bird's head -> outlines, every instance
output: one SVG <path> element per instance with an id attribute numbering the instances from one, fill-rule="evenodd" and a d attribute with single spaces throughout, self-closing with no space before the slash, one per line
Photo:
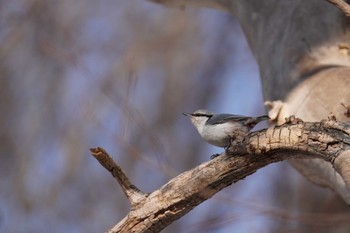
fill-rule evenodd
<path id="1" fill-rule="evenodd" d="M 201 131 L 205 124 L 207 120 L 211 118 L 214 114 L 214 113 L 207 110 L 201 109 L 199 110 L 197 110 L 193 113 L 183 113 L 183 115 L 190 117 L 190 119 L 193 124 L 198 130 L 199 131 Z"/>

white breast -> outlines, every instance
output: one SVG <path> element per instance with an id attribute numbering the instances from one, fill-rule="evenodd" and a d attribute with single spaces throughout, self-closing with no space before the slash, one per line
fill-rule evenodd
<path id="1" fill-rule="evenodd" d="M 234 137 L 235 131 L 239 131 L 245 133 L 249 132 L 245 129 L 247 128 L 242 125 L 243 124 L 237 123 L 228 122 L 223 124 L 209 125 L 205 125 L 201 131 L 199 131 L 200 135 L 209 143 L 216 146 L 220 147 L 224 147 L 228 146 L 230 138 Z"/>

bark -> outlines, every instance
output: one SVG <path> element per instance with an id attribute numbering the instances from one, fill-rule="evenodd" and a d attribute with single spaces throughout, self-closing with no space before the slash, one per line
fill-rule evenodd
<path id="1" fill-rule="evenodd" d="M 131 210 L 127 216 L 107 232 L 159 232 L 171 223 L 187 213 L 199 204 L 208 199 L 224 188 L 242 179 L 268 164 L 291 158 L 319 158 L 332 165 L 337 157 L 350 152 L 350 124 L 337 122 L 333 119 L 316 123 L 304 122 L 291 116 L 285 124 L 251 133 L 240 142 L 233 145 L 223 154 L 193 169 L 181 174 L 150 194 L 145 194 L 133 185 L 122 170 L 102 148 L 95 148 L 91 149 L 92 154 L 117 180 L 122 187 L 131 204 Z"/>

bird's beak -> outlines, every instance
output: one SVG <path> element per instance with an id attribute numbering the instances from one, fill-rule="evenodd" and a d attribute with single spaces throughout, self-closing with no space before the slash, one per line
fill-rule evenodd
<path id="1" fill-rule="evenodd" d="M 190 117 L 193 115 L 189 113 L 181 113 L 184 115 Z"/>

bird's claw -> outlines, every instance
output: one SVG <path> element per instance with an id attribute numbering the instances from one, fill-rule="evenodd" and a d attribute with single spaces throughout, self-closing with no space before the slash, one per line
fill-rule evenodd
<path id="1" fill-rule="evenodd" d="M 210 159 L 213 159 L 221 155 L 218 153 L 216 154 L 214 154 L 210 156 Z"/>

